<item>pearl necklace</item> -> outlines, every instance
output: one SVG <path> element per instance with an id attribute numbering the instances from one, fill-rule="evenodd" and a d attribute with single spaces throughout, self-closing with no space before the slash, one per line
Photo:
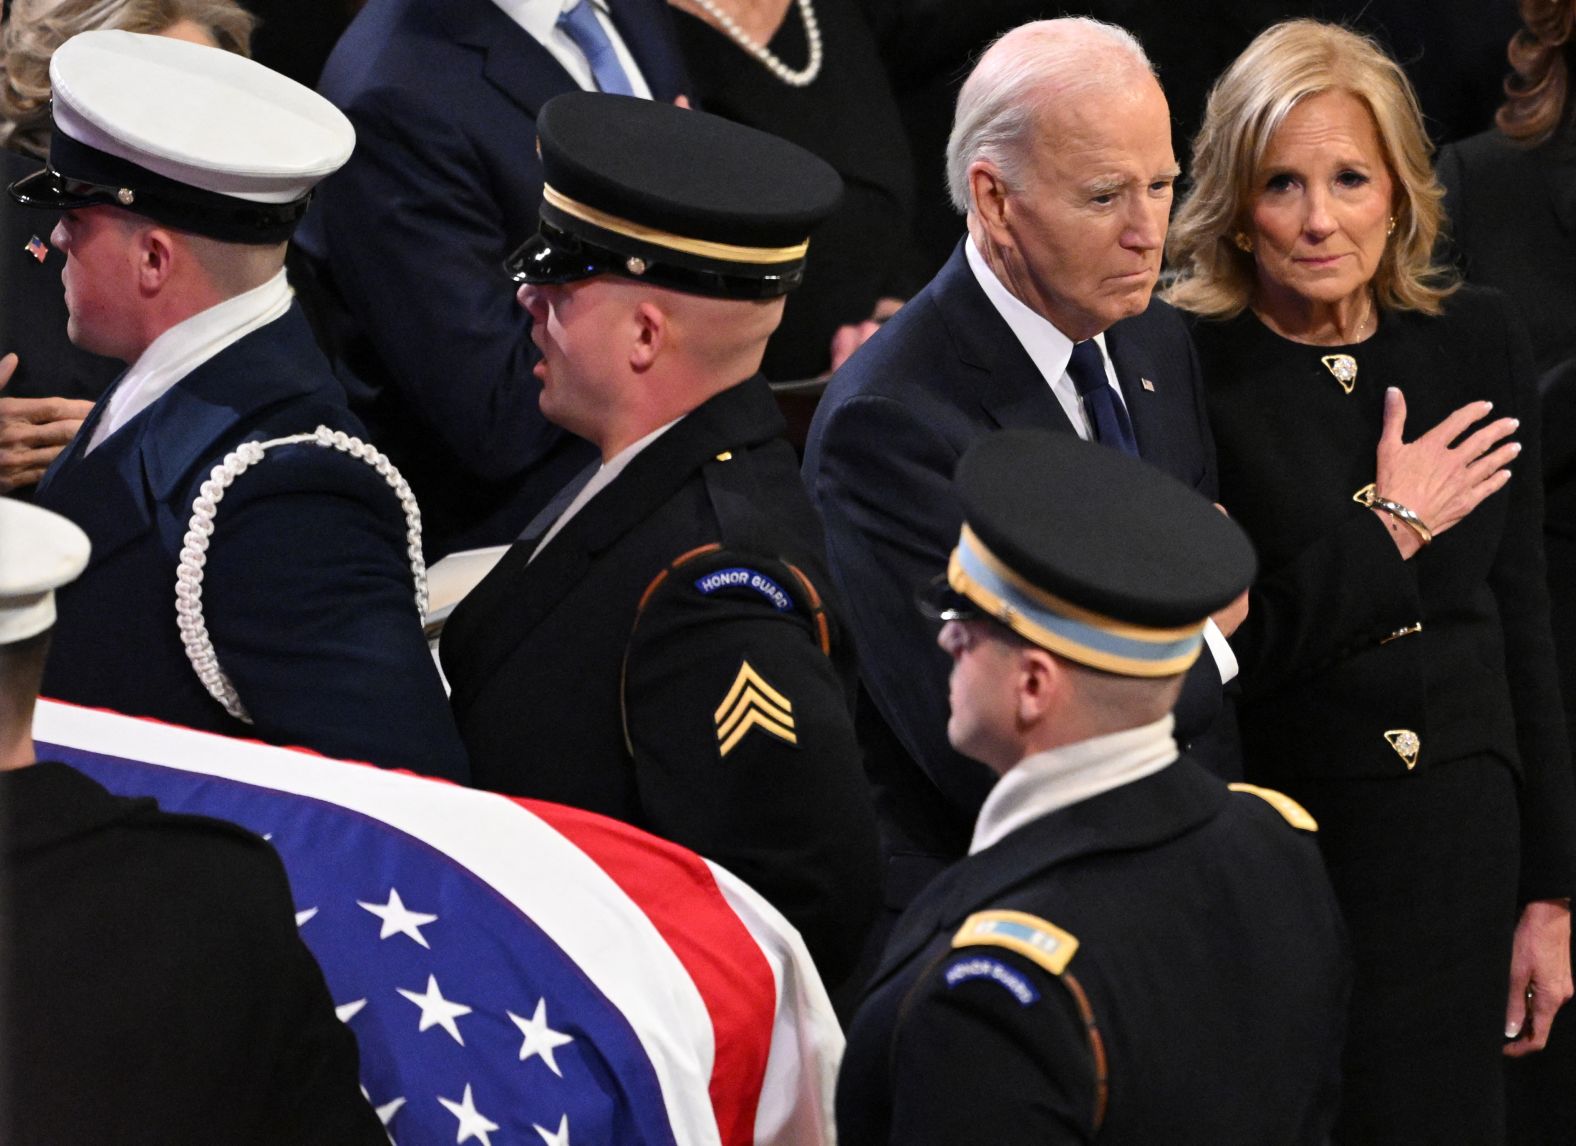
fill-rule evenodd
<path id="1" fill-rule="evenodd" d="M 809 49 L 809 61 L 801 71 L 792 69 L 766 46 L 753 40 L 730 15 L 723 11 L 714 0 L 691 0 L 694 4 L 710 15 L 730 38 L 759 61 L 783 82 L 794 87 L 806 87 L 815 80 L 821 69 L 823 57 L 821 35 L 811 0 L 797 0 Z"/>

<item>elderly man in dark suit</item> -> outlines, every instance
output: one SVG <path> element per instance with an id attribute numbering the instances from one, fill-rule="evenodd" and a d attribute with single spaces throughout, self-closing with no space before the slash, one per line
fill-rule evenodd
<path id="1" fill-rule="evenodd" d="M 98 30 L 74 37 L 52 57 L 55 123 L 48 168 L 10 187 L 20 203 L 63 212 L 52 241 L 63 253 L 68 332 L 76 346 L 122 360 L 128 366 L 39 484 L 37 502 L 76 521 L 93 540 L 94 557 L 83 577 L 65 590 L 44 686 L 51 697 L 463 780 L 467 763 L 423 638 L 419 515 L 405 482 L 369 446 L 315 343 L 283 271 L 287 240 L 317 180 L 343 162 L 355 142 L 351 126 L 325 99 L 252 61 L 185 41 Z"/>
<path id="2" fill-rule="evenodd" d="M 314 270 L 335 368 L 375 438 L 407 475 L 423 507 L 429 555 L 510 542 L 561 486 L 594 458 L 594 449 L 541 417 L 530 320 L 516 307 L 500 264 L 535 228 L 543 176 L 535 145 L 537 112 L 556 94 L 586 88 L 672 101 L 681 93 L 681 69 L 665 2 L 653 0 L 370 0 L 342 37 L 323 72 L 319 90 L 348 115 L 357 130 L 357 153 L 323 188 L 297 244 Z"/>
<path id="3" fill-rule="evenodd" d="M 995 43 L 963 86 L 949 149 L 950 193 L 967 218 L 968 236 L 941 273 L 833 378 L 811 429 L 803 474 L 827 523 L 829 561 L 847 600 L 869 698 L 861 718 L 886 838 L 888 907 L 899 908 L 942 864 L 961 855 L 990 779 L 986 769 L 952 750 L 945 735 L 947 664 L 926 624 L 907 606 L 912 587 L 943 569 L 961 517 L 949 485 L 957 459 L 974 440 L 997 427 L 1042 427 L 1075 434 L 1142 457 L 1213 499 L 1216 475 L 1195 355 L 1180 317 L 1150 295 L 1157 278 L 1177 171 L 1165 98 L 1137 41 L 1120 29 L 1083 18 L 1024 24 Z M 1235 674 L 1235 661 L 1216 631 L 1178 706 L 1179 740 L 1192 741 L 1217 720 L 1222 677 Z M 1219 736 L 1211 763 L 1227 773 L 1235 771 L 1228 737 Z M 1236 602 L 1220 618 L 1227 630 L 1241 620 Z"/>

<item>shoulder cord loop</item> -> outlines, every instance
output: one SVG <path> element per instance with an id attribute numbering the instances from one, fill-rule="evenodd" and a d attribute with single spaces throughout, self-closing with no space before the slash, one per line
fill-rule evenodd
<path id="1" fill-rule="evenodd" d="M 407 552 L 411 563 L 419 621 L 424 624 L 428 605 L 427 572 L 422 552 L 420 511 L 409 485 L 388 458 L 367 442 L 321 425 L 315 431 L 266 441 L 242 443 L 211 470 L 192 506 L 192 513 L 180 552 L 175 589 L 177 621 L 187 658 L 207 691 L 232 716 L 250 725 L 253 721 L 240 700 L 233 684 L 221 667 L 203 616 L 202 584 L 208 548 L 214 531 L 217 508 L 225 492 L 243 472 L 262 460 L 268 450 L 280 446 L 308 443 L 337 450 L 360 459 L 377 470 L 398 497 L 406 519 Z"/>

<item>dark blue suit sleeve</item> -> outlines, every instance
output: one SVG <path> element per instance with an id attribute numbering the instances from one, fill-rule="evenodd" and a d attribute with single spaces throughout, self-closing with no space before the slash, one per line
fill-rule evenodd
<path id="1" fill-rule="evenodd" d="M 356 152 L 320 197 L 321 223 L 335 285 L 407 404 L 478 480 L 499 481 L 527 470 L 547 456 L 565 433 L 542 418 L 537 404 L 541 386 L 531 373 L 536 356 L 530 322 L 500 264 L 530 233 L 511 233 L 502 196 L 518 197 L 517 214 L 526 218 L 541 194 L 539 173 L 534 187 L 517 186 L 475 142 L 464 121 L 465 107 L 441 108 L 398 88 L 387 87 L 367 92 L 345 110 L 357 129 Z M 528 157 L 533 146 L 532 124 L 521 112 L 513 143 Z"/>
<path id="2" fill-rule="evenodd" d="M 427 649 L 415 603 L 404 516 L 394 493 L 375 470 L 360 461 L 315 445 L 276 448 L 230 487 L 219 506 L 203 582 L 204 613 L 220 662 L 264 739 L 313 749 L 328 755 L 401 768 L 464 782 L 470 770 L 436 669 Z"/>
<path id="3" fill-rule="evenodd" d="M 995 777 L 985 766 L 954 751 L 947 738 L 949 660 L 936 644 L 937 627 L 914 608 L 914 590 L 946 570 L 948 555 L 957 540 L 962 514 L 950 486 L 960 450 L 913 406 L 885 397 L 859 396 L 840 404 L 827 418 L 819 443 L 819 465 L 811 476 L 812 496 L 824 515 L 829 559 L 853 625 L 864 683 L 903 746 L 966 824 L 971 823 Z"/>

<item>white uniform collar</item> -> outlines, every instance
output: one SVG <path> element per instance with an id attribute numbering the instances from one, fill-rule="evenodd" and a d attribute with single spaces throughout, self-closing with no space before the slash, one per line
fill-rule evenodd
<path id="1" fill-rule="evenodd" d="M 682 420 L 682 416 L 658 428 L 626 447 L 602 464 L 543 535 L 533 552 L 530 561 L 534 559 L 561 529 L 598 493 L 612 483 L 637 456 L 668 430 Z"/>
<path id="2" fill-rule="evenodd" d="M 282 268 L 274 277 L 258 287 L 225 300 L 178 323 L 161 334 L 141 354 L 114 388 L 84 452 L 89 453 L 199 366 L 251 332 L 285 315 L 294 295 Z"/>
<path id="3" fill-rule="evenodd" d="M 968 853 L 972 855 L 986 849 L 1014 831 L 1053 812 L 1154 774 L 1173 763 L 1180 756 L 1172 734 L 1175 720 L 1170 714 L 1153 723 L 1027 756 L 1004 775 L 991 790 L 979 814 Z"/>

